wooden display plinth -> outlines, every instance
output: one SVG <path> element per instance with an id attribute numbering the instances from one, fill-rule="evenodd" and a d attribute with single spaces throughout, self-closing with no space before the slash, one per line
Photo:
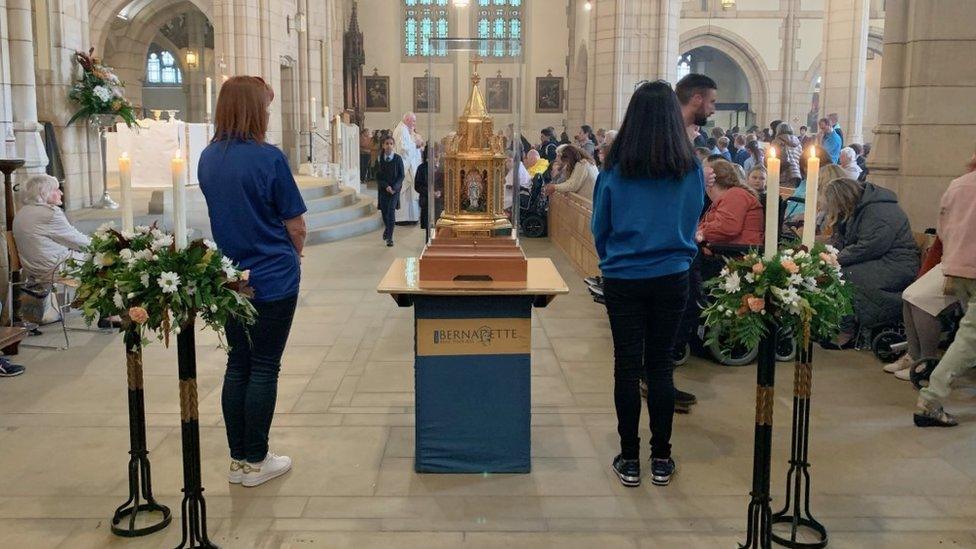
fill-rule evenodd
<path id="1" fill-rule="evenodd" d="M 507 237 L 470 238 L 438 236 L 426 247 L 419 261 L 421 283 L 463 281 L 526 282 L 528 274 L 528 263 L 522 250 L 514 239 Z"/>

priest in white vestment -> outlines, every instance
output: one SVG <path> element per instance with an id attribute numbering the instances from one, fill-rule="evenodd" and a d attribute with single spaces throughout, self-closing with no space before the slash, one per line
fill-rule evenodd
<path id="1" fill-rule="evenodd" d="M 418 199 L 419 197 L 414 185 L 415 174 L 422 161 L 421 154 L 423 139 L 416 131 L 417 116 L 413 113 L 408 111 L 403 117 L 402 121 L 394 128 L 393 133 L 395 144 L 395 151 L 402 159 L 404 166 L 404 179 L 400 195 L 400 206 L 396 213 L 396 222 L 419 222 L 420 211 Z"/>

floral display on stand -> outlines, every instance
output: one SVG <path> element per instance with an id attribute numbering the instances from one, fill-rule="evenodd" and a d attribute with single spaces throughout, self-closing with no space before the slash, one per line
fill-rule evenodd
<path id="1" fill-rule="evenodd" d="M 852 313 L 850 288 L 846 286 L 837 257 L 838 249 L 818 243 L 811 252 L 802 246 L 781 249 L 777 256 L 767 260 L 753 251 L 740 259 L 729 259 L 718 277 L 705 284 L 712 301 L 702 314 L 708 326 L 712 327 L 709 344 L 721 339 L 753 349 L 768 332 L 772 322 L 794 334 L 806 334 L 819 340 L 831 339 L 838 334 L 841 318 Z"/>
<path id="2" fill-rule="evenodd" d="M 235 319 L 246 326 L 253 324 L 257 313 L 248 298 L 254 295 L 248 284 L 249 271 L 242 271 L 209 240 L 195 240 L 181 250 L 175 245 L 173 236 L 154 227 L 137 226 L 132 233 L 116 231 L 110 222 L 96 230 L 82 259 L 69 261 L 68 274 L 81 282 L 74 303 L 88 321 L 119 315 L 129 320 L 142 337 L 147 329 L 168 344 L 170 333 L 176 334 L 199 314 L 204 323 L 218 334 L 222 347 L 226 348 L 223 329 L 229 320 Z"/>
<path id="3" fill-rule="evenodd" d="M 136 119 L 133 106 L 124 96 L 125 83 L 120 80 L 114 73 L 113 68 L 102 65 L 100 58 L 94 57 L 94 47 L 88 53 L 76 52 L 75 58 L 83 70 L 82 78 L 72 87 L 68 98 L 80 105 L 80 109 L 72 116 L 66 125 L 70 125 L 79 118 L 86 118 L 97 115 L 117 115 L 130 127 L 136 125 Z"/>

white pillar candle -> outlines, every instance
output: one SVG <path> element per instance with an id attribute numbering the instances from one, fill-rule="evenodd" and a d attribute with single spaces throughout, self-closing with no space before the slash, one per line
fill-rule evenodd
<path id="1" fill-rule="evenodd" d="M 810 147 L 810 155 L 807 162 L 807 172 L 806 189 L 804 199 L 805 203 L 804 210 L 804 221 L 801 244 L 809 250 L 812 249 L 815 242 L 819 185 L 819 180 L 820 160 L 816 153 L 815 147 Z"/>
<path id="2" fill-rule="evenodd" d="M 205 81 L 206 83 L 205 99 L 206 109 L 206 118 L 208 122 L 212 120 L 212 78 L 206 77 Z"/>
<path id="3" fill-rule="evenodd" d="M 119 166 L 120 188 L 122 216 L 122 228 L 124 232 L 134 232 L 134 222 L 132 198 L 131 183 L 131 160 L 126 152 L 122 152 L 118 160 Z"/>
<path id="4" fill-rule="evenodd" d="M 330 119 L 331 121 L 330 114 L 330 108 L 328 105 L 324 105 L 324 114 L 323 118 L 327 123 Z"/>
<path id="5" fill-rule="evenodd" d="M 186 186 L 186 162 L 178 149 L 171 160 L 171 165 L 173 188 L 173 215 L 174 237 L 177 249 L 182 249 L 186 247 L 187 243 L 186 196 L 185 192 Z"/>
<path id="6" fill-rule="evenodd" d="M 311 118 L 311 124 L 314 129 L 317 123 L 317 114 L 318 116 L 316 105 L 317 103 L 316 98 L 312 97 L 311 100 L 311 106 L 310 110 Z"/>
<path id="7" fill-rule="evenodd" d="M 765 260 L 772 259 L 778 252 L 779 193 L 780 185 L 780 171 L 781 161 L 776 156 L 775 147 L 769 147 L 767 159 L 767 186 L 764 255 Z"/>

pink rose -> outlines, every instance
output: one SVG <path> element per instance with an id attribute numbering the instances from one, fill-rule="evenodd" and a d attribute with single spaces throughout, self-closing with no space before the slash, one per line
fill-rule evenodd
<path id="1" fill-rule="evenodd" d="M 790 260 L 781 260 L 781 266 L 791 274 L 795 274 L 799 272 L 799 268 L 794 261 Z"/>
<path id="2" fill-rule="evenodd" d="M 249 280 L 250 270 L 242 270 L 239 275 L 239 279 L 242 281 L 247 281 Z"/>
<path id="3" fill-rule="evenodd" d="M 131 320 L 137 324 L 143 324 L 148 321 L 149 317 L 148 313 L 145 308 L 139 307 L 131 307 L 128 312 L 128 315 Z"/>
<path id="4" fill-rule="evenodd" d="M 757 313 L 761 312 L 765 307 L 765 301 L 763 298 L 755 297 L 747 297 L 747 303 L 749 308 L 752 312 Z"/>
<path id="5" fill-rule="evenodd" d="M 752 267 L 752 272 L 757 275 L 758 275 L 762 274 L 765 270 L 765 265 L 761 262 L 756 262 Z"/>
<path id="6" fill-rule="evenodd" d="M 836 256 L 832 254 L 825 252 L 820 252 L 819 256 L 821 260 L 830 265 L 836 266 L 838 265 L 838 261 Z"/>

